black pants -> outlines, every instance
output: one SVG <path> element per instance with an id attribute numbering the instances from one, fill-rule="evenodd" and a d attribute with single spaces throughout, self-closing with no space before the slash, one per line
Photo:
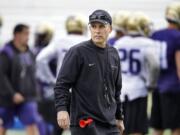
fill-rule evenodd
<path id="1" fill-rule="evenodd" d="M 163 93 L 159 93 L 158 91 L 154 91 L 153 94 L 153 101 L 151 115 L 150 123 L 152 128 L 159 129 L 159 130 L 172 129 L 172 130 L 175 129 L 180 128 L 180 93 L 173 93 L 169 92 Z"/>
<path id="2" fill-rule="evenodd" d="M 147 134 L 148 129 L 148 125 L 147 108 L 147 97 L 139 97 L 139 98 L 132 100 L 134 101 L 129 101 L 128 98 L 123 103 L 124 119 L 125 130 L 125 134 L 129 134 L 138 133 Z"/>
<path id="3" fill-rule="evenodd" d="M 92 124 L 84 128 L 76 127 L 71 127 L 71 135 L 120 135 L 120 133 L 119 129 L 115 126 L 110 127 L 109 125 L 109 127 L 105 127 L 100 125 L 98 125 L 94 123 L 92 123 Z"/>

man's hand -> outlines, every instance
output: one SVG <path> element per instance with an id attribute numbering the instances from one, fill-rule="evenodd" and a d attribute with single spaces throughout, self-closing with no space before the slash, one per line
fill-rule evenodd
<path id="1" fill-rule="evenodd" d="M 13 97 L 13 101 L 15 104 L 19 104 L 23 102 L 24 102 L 24 97 L 19 93 L 15 93 Z"/>
<path id="2" fill-rule="evenodd" d="M 123 120 L 116 120 L 117 127 L 119 128 L 121 135 L 122 135 L 125 128 L 124 125 Z"/>
<path id="3" fill-rule="evenodd" d="M 57 113 L 57 118 L 58 124 L 61 128 L 65 129 L 68 129 L 70 124 L 70 122 L 69 115 L 67 111 L 61 111 Z"/>

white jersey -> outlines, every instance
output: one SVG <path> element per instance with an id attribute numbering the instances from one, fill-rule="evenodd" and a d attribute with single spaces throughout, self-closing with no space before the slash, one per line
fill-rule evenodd
<path id="1" fill-rule="evenodd" d="M 115 42 L 115 46 L 114 47 L 118 50 L 120 57 L 121 61 L 122 79 L 122 85 L 121 100 L 123 101 L 125 100 L 125 96 L 128 96 L 128 100 L 132 101 L 133 100 L 140 97 L 144 97 L 147 96 L 147 86 L 152 87 L 156 84 L 159 66 L 159 47 L 160 46 L 156 45 L 156 42 L 152 40 L 145 37 L 137 37 L 125 36 Z"/>
<path id="2" fill-rule="evenodd" d="M 37 77 L 42 81 L 47 83 L 51 83 L 54 84 L 56 80 L 56 76 L 55 78 L 51 71 L 48 63 L 54 58 L 57 58 L 57 73 L 56 71 L 57 75 L 59 71 L 66 52 L 73 46 L 83 41 L 87 40 L 87 37 L 80 35 L 70 34 L 65 37 L 58 40 L 54 42 L 53 42 L 42 50 L 38 55 L 36 59 L 37 65 Z"/>

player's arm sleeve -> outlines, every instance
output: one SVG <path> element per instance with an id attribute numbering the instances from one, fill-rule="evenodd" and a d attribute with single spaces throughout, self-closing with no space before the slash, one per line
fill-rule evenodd
<path id="1" fill-rule="evenodd" d="M 178 51 L 176 51 L 175 58 L 177 70 L 177 74 L 180 81 L 180 50 Z"/>
<path id="2" fill-rule="evenodd" d="M 9 58 L 8 57 L 5 53 L 1 53 L 0 56 L 0 93 L 3 97 L 3 95 L 12 98 L 15 93 L 16 92 L 12 86 L 11 82 L 10 81 L 10 71 L 11 73 L 10 69 L 11 71 L 10 67 L 10 63 L 11 63 Z"/>
<path id="3" fill-rule="evenodd" d="M 70 49 L 66 54 L 65 56 L 60 70 L 58 76 L 54 90 L 55 94 L 55 105 L 57 112 L 60 111 L 67 111 L 67 107 L 69 103 L 69 94 L 70 94 L 69 90 L 75 82 L 79 74 L 82 61 L 82 60 L 77 50 L 75 49 Z"/>
<path id="4" fill-rule="evenodd" d="M 121 71 L 121 67 L 120 60 L 118 52 L 117 51 L 118 63 L 118 74 L 116 79 L 115 86 L 116 92 L 115 93 L 115 97 L 117 105 L 116 116 L 115 116 L 117 120 L 123 120 L 123 115 L 122 104 L 120 98 L 121 91 L 122 85 L 122 80 Z"/>
<path id="5" fill-rule="evenodd" d="M 180 81 L 180 38 L 179 40 L 180 36 L 178 39 L 177 37 L 177 42 L 175 55 L 175 59 L 177 71 L 177 74 Z"/>
<path id="6" fill-rule="evenodd" d="M 152 89 L 156 88 L 157 84 L 157 81 L 158 79 L 160 66 L 159 53 L 156 53 L 156 49 L 158 48 L 153 48 L 153 51 L 152 49 L 148 49 L 146 52 L 145 59 L 145 66 L 147 70 L 146 73 L 147 71 L 147 75 L 146 78 L 147 76 L 146 80 L 147 78 L 147 84 L 146 84 L 148 88 L 154 88 Z"/>
<path id="7" fill-rule="evenodd" d="M 51 44 L 49 45 L 42 50 L 38 55 L 36 59 L 37 68 L 36 73 L 37 78 L 43 82 L 49 84 L 54 84 L 56 79 L 56 78 L 51 71 L 50 66 L 49 68 L 49 63 L 52 59 L 57 57 L 57 49 L 54 44 Z"/>

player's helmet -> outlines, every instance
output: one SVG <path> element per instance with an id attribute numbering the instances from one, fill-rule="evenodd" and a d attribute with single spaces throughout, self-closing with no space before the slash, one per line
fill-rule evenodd
<path id="1" fill-rule="evenodd" d="M 36 34 L 41 35 L 45 35 L 46 36 L 46 40 L 51 40 L 52 36 L 53 38 L 54 32 L 54 27 L 50 24 L 46 22 L 44 22 L 39 25 L 37 27 L 35 31 L 36 31 Z"/>
<path id="2" fill-rule="evenodd" d="M 180 2 L 175 2 L 171 3 L 171 4 L 167 6 L 165 16 L 167 21 L 170 22 L 175 23 L 179 25 L 180 23 Z"/>
<path id="3" fill-rule="evenodd" d="M 117 12 L 113 15 L 113 27 L 116 31 L 120 31 L 124 33 L 126 32 L 126 26 L 127 28 L 126 24 L 127 26 L 127 21 L 129 17 L 130 13 L 129 11 L 121 10 Z"/>
<path id="4" fill-rule="evenodd" d="M 129 17 L 129 18 L 127 22 L 127 27 L 128 33 L 135 34 L 139 34 L 144 36 L 148 36 L 150 33 L 152 29 L 151 26 L 152 28 L 152 21 L 151 23 L 150 18 L 143 13 L 141 12 L 137 12 L 133 14 Z"/>
<path id="5" fill-rule="evenodd" d="M 139 28 L 136 16 L 133 14 L 131 14 L 128 19 L 127 22 L 127 32 L 130 34 L 139 34 Z"/>
<path id="6" fill-rule="evenodd" d="M 144 35 L 145 36 L 149 36 L 151 34 L 152 30 L 153 24 L 149 17 L 145 14 L 142 12 L 136 12 L 136 15 L 135 15 L 138 19 L 138 24 L 140 33 Z"/>
<path id="7" fill-rule="evenodd" d="M 73 16 L 69 16 L 66 21 L 66 28 L 67 32 L 80 32 L 85 33 L 87 30 L 87 24 L 83 16 L 81 15 L 71 15 Z"/>

